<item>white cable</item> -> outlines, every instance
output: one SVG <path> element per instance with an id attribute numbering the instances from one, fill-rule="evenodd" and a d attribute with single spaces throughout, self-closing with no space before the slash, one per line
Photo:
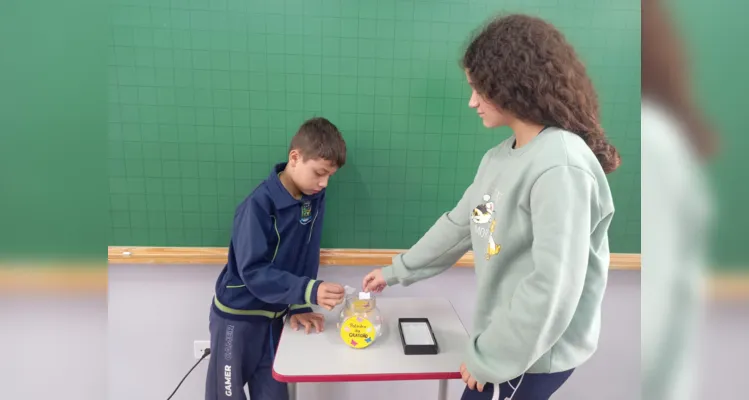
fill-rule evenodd
<path id="1" fill-rule="evenodd" d="M 524 372 L 520 377 L 517 386 L 513 386 L 510 380 L 507 381 L 508 386 L 513 390 L 512 394 L 508 397 L 505 398 L 505 400 L 512 400 L 517 390 L 520 386 L 522 382 L 524 376 Z M 495 383 L 494 387 L 494 391 L 491 400 L 499 400 L 500 390 L 500 385 Z"/>
<path id="2" fill-rule="evenodd" d="M 522 379 L 523 381 L 524 374 L 522 374 L 518 383 L 516 387 L 512 385 L 510 381 L 507 382 L 513 391 L 512 394 L 505 400 L 512 400 L 517 390 L 520 386 L 522 383 Z"/>
<path id="3" fill-rule="evenodd" d="M 499 400 L 499 385 L 497 384 L 495 385 L 494 386 L 494 391 L 491 400 Z"/>

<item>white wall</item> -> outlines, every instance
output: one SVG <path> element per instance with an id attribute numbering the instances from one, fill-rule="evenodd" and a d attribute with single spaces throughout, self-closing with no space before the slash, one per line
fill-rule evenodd
<path id="1" fill-rule="evenodd" d="M 220 270 L 218 266 L 160 265 L 110 265 L 108 322 L 109 334 L 109 400 L 165 399 L 195 361 L 192 352 L 193 340 L 208 339 L 207 319 L 214 282 Z M 599 350 L 587 364 L 577 370 L 554 399 L 585 399 L 628 400 L 639 398 L 640 388 L 640 272 L 612 271 L 604 305 L 602 333 Z M 426 381 L 388 382 L 299 385 L 299 398 L 303 400 L 343 400 L 353 398 L 364 400 L 431 398 L 437 391 L 437 383 Z M 445 296 L 452 302 L 466 327 L 471 327 L 474 283 L 473 269 L 455 268 L 433 279 L 416 284 L 408 288 L 398 287 L 389 288 L 383 295 L 392 296 L 404 295 Z M 203 400 L 207 362 L 203 361 L 185 381 L 173 400 Z M 320 278 L 359 287 L 361 278 L 370 269 L 362 267 L 321 267 Z M 454 380 L 449 387 L 450 399 L 459 399 L 463 389 L 462 382 Z"/>

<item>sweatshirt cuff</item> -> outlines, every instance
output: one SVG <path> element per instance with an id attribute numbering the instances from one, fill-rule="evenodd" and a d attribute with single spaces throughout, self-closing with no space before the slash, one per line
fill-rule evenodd
<path id="1" fill-rule="evenodd" d="M 485 385 L 488 383 L 497 383 L 495 382 L 490 382 L 492 379 L 488 376 L 482 373 L 483 372 L 471 358 L 469 355 L 465 361 L 466 369 L 471 375 L 472 378 L 479 384 Z"/>
<path id="2" fill-rule="evenodd" d="M 384 279 L 385 279 L 387 286 L 391 286 L 395 285 L 399 283 L 399 279 L 398 278 L 395 274 L 394 267 L 392 266 L 386 266 L 388 267 L 383 267 L 381 270 Z"/>
<path id="3" fill-rule="evenodd" d="M 304 304 L 302 305 L 291 305 L 289 309 L 288 315 L 290 316 L 294 315 L 299 314 L 309 313 L 313 311 L 311 307 L 311 304 Z"/>
<path id="4" fill-rule="evenodd" d="M 311 279 L 307 285 L 305 292 L 304 299 L 307 304 L 317 304 L 317 294 L 319 285 L 324 281 Z"/>

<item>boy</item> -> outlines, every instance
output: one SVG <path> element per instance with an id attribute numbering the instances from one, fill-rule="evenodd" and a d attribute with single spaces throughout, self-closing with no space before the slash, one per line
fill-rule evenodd
<path id="1" fill-rule="evenodd" d="M 337 127 L 324 118 L 313 118 L 303 124 L 291 141 L 287 162 L 276 165 L 267 179 L 258 185 L 236 210 L 227 263 L 217 280 L 210 318 L 211 349 L 206 388 L 206 400 L 227 399 L 245 399 L 244 384 L 248 384 L 251 400 L 281 400 L 289 398 L 286 385 L 272 379 L 272 366 L 275 350 L 283 325 L 283 317 L 288 313 L 293 330 L 303 325 L 308 334 L 312 327 L 319 333 L 324 325 L 322 315 L 312 312 L 311 305 L 316 304 L 330 310 L 342 301 L 345 289 L 340 285 L 316 280 L 319 263 L 321 234 L 325 209 L 325 191 L 329 178 L 346 162 L 346 145 Z"/>

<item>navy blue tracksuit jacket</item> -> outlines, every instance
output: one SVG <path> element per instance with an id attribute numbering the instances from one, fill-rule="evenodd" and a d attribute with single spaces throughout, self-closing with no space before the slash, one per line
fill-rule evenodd
<path id="1" fill-rule="evenodd" d="M 311 196 L 303 196 L 301 200 L 295 199 L 283 186 L 278 175 L 285 168 L 286 162 L 275 166 L 270 174 L 238 207 L 235 214 L 227 264 L 222 271 L 216 283 L 213 309 L 219 315 L 227 319 L 244 320 L 275 318 L 287 311 L 291 314 L 311 311 L 309 306 L 316 303 L 317 290 L 321 281 L 316 280 L 319 265 L 320 245 L 325 207 L 325 190 Z"/>

